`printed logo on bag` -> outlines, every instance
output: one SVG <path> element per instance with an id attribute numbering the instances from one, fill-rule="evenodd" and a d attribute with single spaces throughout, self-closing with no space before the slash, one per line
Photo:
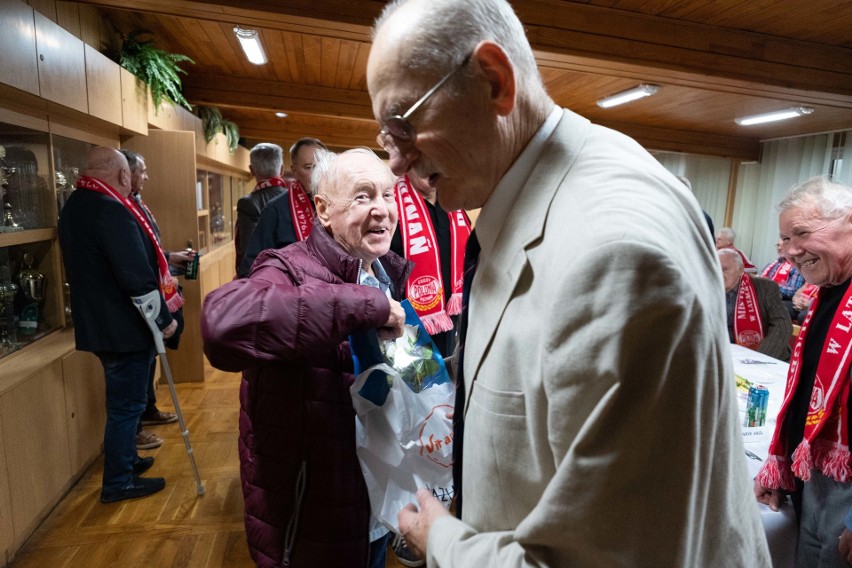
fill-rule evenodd
<path id="1" fill-rule="evenodd" d="M 421 428 L 419 440 L 420 444 L 420 455 L 445 468 L 451 468 L 453 464 L 452 453 L 452 443 L 453 437 L 452 426 L 446 415 L 454 410 L 452 405 L 436 405 L 426 418 Z"/>

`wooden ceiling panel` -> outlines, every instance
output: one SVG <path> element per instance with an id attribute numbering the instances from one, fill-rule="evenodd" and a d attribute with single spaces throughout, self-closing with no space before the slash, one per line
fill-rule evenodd
<path id="1" fill-rule="evenodd" d="M 656 0 L 588 0 L 581 3 L 602 7 L 719 27 L 751 31 L 769 35 L 838 46 L 852 47 L 852 38 L 848 32 L 852 25 L 852 13 L 848 0 L 757 0 L 730 0 L 723 2 L 716 0 L 678 0 L 663 2 Z"/>
<path id="2" fill-rule="evenodd" d="M 628 133 L 650 147 L 662 150 L 688 151 L 756 159 L 759 139 L 852 129 L 852 15 L 848 0 L 665 0 L 512 0 L 533 46 L 545 82 L 556 103 Z M 82 0 L 96 7 L 122 31 L 143 27 L 155 32 L 158 47 L 191 56 L 198 64 L 186 65 L 185 94 L 192 103 L 220 107 L 248 139 L 268 139 L 286 145 L 301 136 L 316 135 L 334 146 L 373 145 L 377 129 L 366 88 L 366 65 L 370 48 L 370 26 L 386 2 L 380 0 L 238 0 Z M 737 116 L 800 105 L 813 106 L 815 114 L 797 120 L 745 129 L 732 122 Z M 257 67 L 246 61 L 231 31 L 234 25 L 258 29 L 271 62 Z M 663 87 L 656 96 L 614 109 L 599 109 L 595 100 L 642 83 L 655 83 Z M 284 122 L 270 117 L 275 110 L 291 114 Z"/>

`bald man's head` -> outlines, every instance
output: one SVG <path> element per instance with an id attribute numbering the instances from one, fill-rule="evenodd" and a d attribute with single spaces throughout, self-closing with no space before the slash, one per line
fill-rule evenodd
<path id="1" fill-rule="evenodd" d="M 95 147 L 89 153 L 83 174 L 98 179 L 108 184 L 125 197 L 129 196 L 131 189 L 131 172 L 126 158 L 118 150 L 107 147 Z"/>

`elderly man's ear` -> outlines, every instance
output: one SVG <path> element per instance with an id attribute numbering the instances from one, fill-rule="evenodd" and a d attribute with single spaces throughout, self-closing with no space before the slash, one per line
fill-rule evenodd
<path id="1" fill-rule="evenodd" d="M 125 168 L 121 168 L 119 171 L 119 182 L 122 187 L 129 187 L 131 184 L 131 174 L 129 169 Z"/>
<path id="2" fill-rule="evenodd" d="M 324 195 L 318 194 L 313 197 L 317 216 L 324 227 L 329 226 L 329 203 Z"/>
<path id="3" fill-rule="evenodd" d="M 474 50 L 473 58 L 490 86 L 490 102 L 498 116 L 505 116 L 511 113 L 515 105 L 516 86 L 513 66 L 507 54 L 498 44 L 488 41 L 481 41 Z"/>

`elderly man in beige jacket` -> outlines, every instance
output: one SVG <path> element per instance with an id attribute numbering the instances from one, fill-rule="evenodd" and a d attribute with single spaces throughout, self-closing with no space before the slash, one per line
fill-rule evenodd
<path id="1" fill-rule="evenodd" d="M 390 3 L 377 23 L 366 76 L 375 116 L 382 129 L 379 137 L 396 175 L 411 171 L 430 180 L 444 209 L 482 208 L 474 231 L 481 248 L 462 325 L 463 354 L 455 413 L 464 419 L 453 443 L 463 443 L 461 520 L 451 517 L 426 491 L 400 514 L 400 526 L 412 550 L 424 554 L 430 567 L 767 567 L 770 563 L 765 537 L 751 494 L 740 432 L 718 264 L 711 238 L 693 195 L 634 141 L 556 106 L 545 91 L 521 23 L 505 0 L 411 0 Z"/>

